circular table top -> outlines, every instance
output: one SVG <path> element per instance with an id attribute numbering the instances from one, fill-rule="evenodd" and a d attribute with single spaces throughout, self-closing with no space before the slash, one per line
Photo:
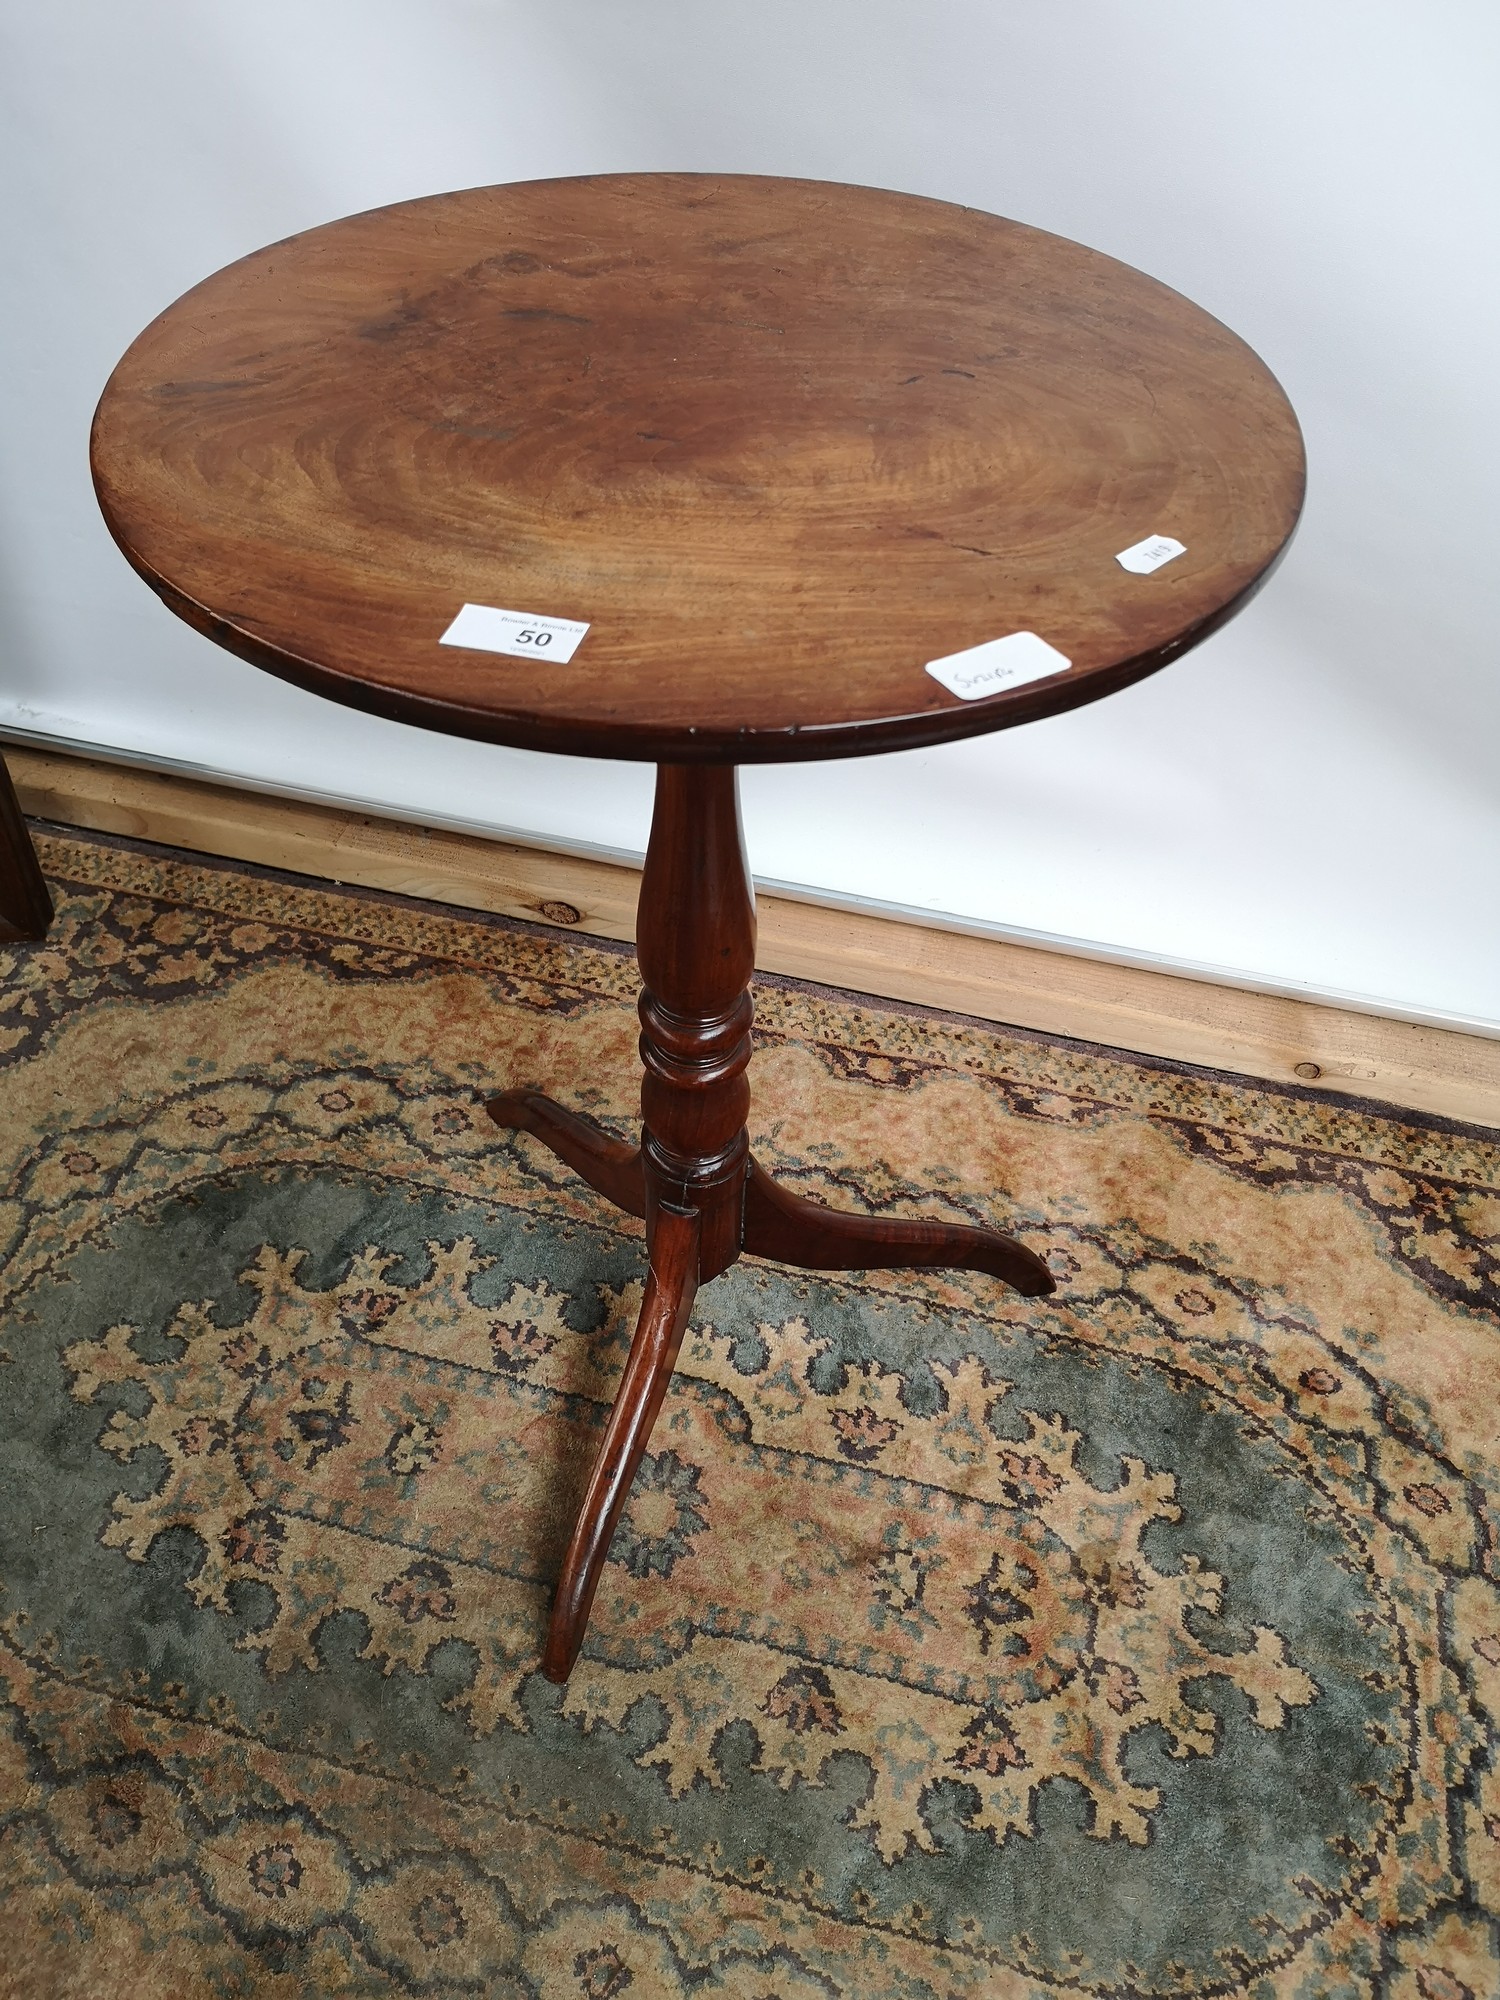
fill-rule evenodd
<path id="1" fill-rule="evenodd" d="M 855 187 L 737 176 L 622 175 L 497 186 L 410 202 L 313 229 L 245 258 L 198 285 L 144 330 L 112 374 L 95 419 L 91 461 L 104 517 L 127 557 L 174 610 L 243 658 L 343 703 L 464 736 L 564 752 L 662 760 L 775 761 L 895 749 L 979 733 L 1089 702 L 1154 670 L 1220 625 L 1265 578 L 1295 527 L 1305 480 L 1300 430 L 1281 388 L 1252 351 L 1218 322 L 1158 282 L 1075 243 L 965 207 Z M 588 624 L 567 662 L 441 642 L 464 604 Z M 997 692 L 966 700 L 926 671 L 926 664 L 1019 632 L 1035 634 L 1069 663 L 1006 648 Z M 1121 567 L 1117 555 L 1151 537 L 1172 537 L 1186 551 L 1146 575 Z"/>

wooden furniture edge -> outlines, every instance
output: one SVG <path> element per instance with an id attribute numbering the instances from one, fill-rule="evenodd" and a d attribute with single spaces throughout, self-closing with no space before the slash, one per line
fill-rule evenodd
<path id="1" fill-rule="evenodd" d="M 38 940 L 44 936 L 53 916 L 53 906 L 4 757 L 0 753 L 0 943 Z"/>
<path id="2" fill-rule="evenodd" d="M 1500 1125 L 1500 1040 L 845 909 L 761 894 L 757 967 L 899 1002 L 912 1002 L 1154 1056 L 1373 1100 L 1482 1125 Z M 632 867 L 249 792 L 222 785 L 11 745 L 5 752 L 23 810 L 32 817 L 150 840 L 219 857 L 548 924 L 617 940 L 634 941 L 639 871 Z"/>

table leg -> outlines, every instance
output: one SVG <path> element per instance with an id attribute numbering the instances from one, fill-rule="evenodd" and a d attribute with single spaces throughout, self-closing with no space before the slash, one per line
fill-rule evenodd
<path id="1" fill-rule="evenodd" d="M 592 1187 L 625 1212 L 641 1217 L 647 1212 L 641 1150 L 615 1138 L 590 1119 L 569 1110 L 535 1090 L 523 1089 L 504 1093 L 488 1101 L 485 1108 L 489 1116 L 501 1127 L 526 1131 L 537 1137 Z"/>
<path id="2" fill-rule="evenodd" d="M 53 916 L 53 905 L 4 761 L 0 757 L 0 942 L 44 938 Z"/>
<path id="3" fill-rule="evenodd" d="M 543 1660 L 545 1677 L 559 1683 L 567 1680 L 581 1646 L 599 1575 L 672 1374 L 698 1286 L 699 1218 L 694 1212 L 660 1204 L 655 1211 L 648 1277 L 641 1314 L 618 1390 L 565 1555 L 554 1596 Z"/>
<path id="4" fill-rule="evenodd" d="M 1043 1259 L 1011 1237 L 989 1229 L 943 1222 L 872 1216 L 830 1209 L 783 1188 L 752 1158 L 746 1189 L 742 1251 L 808 1269 L 970 1268 L 996 1276 L 1026 1297 L 1046 1296 L 1056 1284 Z"/>
<path id="5" fill-rule="evenodd" d="M 1028 1297 L 1053 1291 L 1051 1272 L 1034 1252 L 1005 1234 L 964 1225 L 836 1212 L 779 1187 L 750 1156 L 746 1127 L 756 918 L 740 823 L 736 772 L 727 766 L 662 766 L 658 772 L 654 815 L 640 894 L 636 944 L 641 972 L 642 1141 L 638 1151 L 531 1089 L 506 1092 L 486 1107 L 497 1123 L 533 1134 L 617 1205 L 646 1219 L 651 1272 L 635 1337 L 562 1567 L 543 1660 L 547 1677 L 565 1681 L 578 1654 L 602 1565 L 670 1378 L 697 1289 L 746 1252 L 813 1269 L 964 1267 L 991 1273 Z"/>

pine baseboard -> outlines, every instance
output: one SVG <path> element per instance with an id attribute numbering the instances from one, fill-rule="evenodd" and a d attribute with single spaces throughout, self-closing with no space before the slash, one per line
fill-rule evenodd
<path id="1" fill-rule="evenodd" d="M 897 1001 L 914 1002 L 1174 1060 L 1376 1100 L 1473 1123 L 1500 1126 L 1500 1040 L 837 908 L 761 894 L 757 962 L 761 968 Z M 413 825 L 108 763 L 14 747 L 5 752 L 24 812 L 34 817 L 538 922 L 620 940 L 633 940 L 638 872 L 629 866 Z"/>

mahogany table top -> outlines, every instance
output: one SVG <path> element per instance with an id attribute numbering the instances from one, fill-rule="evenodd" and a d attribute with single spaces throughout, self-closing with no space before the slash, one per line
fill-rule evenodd
<path id="1" fill-rule="evenodd" d="M 864 188 L 738 176 L 622 175 L 499 186 L 409 202 L 314 229 L 245 258 L 198 285 L 144 330 L 112 375 L 96 415 L 91 457 L 102 510 L 125 555 L 174 610 L 246 660 L 349 705 L 464 736 L 570 753 L 676 761 L 776 761 L 895 749 L 975 734 L 1076 706 L 1149 674 L 1224 622 L 1267 575 L 1294 529 L 1305 481 L 1301 434 L 1281 387 L 1245 343 L 1166 286 L 1078 244 L 968 208 Z M 926 663 L 1018 631 L 1034 632 L 1072 662 L 1056 676 L 964 701 L 925 672 Z M 566 665 L 438 643 L 466 602 L 588 623 Z M 1120 567 L 1117 553 L 1159 534 L 1187 551 L 1147 576 Z"/>

